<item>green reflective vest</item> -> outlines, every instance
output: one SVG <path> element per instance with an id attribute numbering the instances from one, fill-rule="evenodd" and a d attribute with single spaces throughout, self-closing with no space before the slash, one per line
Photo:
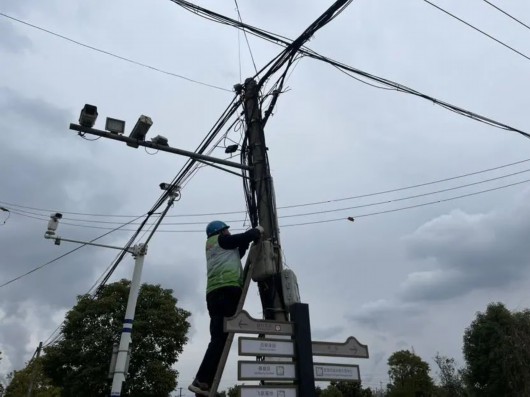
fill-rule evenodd
<path id="1" fill-rule="evenodd" d="M 219 246 L 218 241 L 219 235 L 215 235 L 207 239 L 206 244 L 207 274 L 207 293 L 222 287 L 233 286 L 237 286 L 242 287 L 243 283 L 242 276 L 243 272 L 238 249 L 225 250 Z"/>

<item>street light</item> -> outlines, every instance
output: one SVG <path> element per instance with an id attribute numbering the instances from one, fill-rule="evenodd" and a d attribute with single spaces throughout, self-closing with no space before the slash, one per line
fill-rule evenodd
<path id="1" fill-rule="evenodd" d="M 125 129 L 125 121 L 107 117 L 106 119 L 105 130 L 106 130 L 113 133 L 119 134 L 123 134 Z"/>

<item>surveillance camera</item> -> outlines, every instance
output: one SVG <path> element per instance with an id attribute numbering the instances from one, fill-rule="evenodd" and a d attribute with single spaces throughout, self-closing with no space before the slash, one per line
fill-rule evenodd
<path id="1" fill-rule="evenodd" d="M 171 186 L 170 184 L 166 183 L 160 183 L 159 186 L 161 189 L 162 190 L 168 190 Z"/>
<path id="2" fill-rule="evenodd" d="M 96 106 L 88 104 L 85 104 L 82 110 L 81 111 L 79 119 L 79 124 L 84 127 L 92 128 L 94 125 L 98 115 L 97 108 Z"/>
<path id="3" fill-rule="evenodd" d="M 147 133 L 153 123 L 150 117 L 143 115 L 141 115 L 133 128 L 133 129 L 129 136 L 130 138 L 135 139 L 139 141 L 144 141 Z M 131 143 L 127 143 L 127 145 L 133 147 L 137 148 L 139 144 Z"/>
<path id="4" fill-rule="evenodd" d="M 59 223 L 59 221 L 62 217 L 62 213 L 53 213 L 50 215 L 50 219 L 48 223 L 46 235 L 54 235 Z"/>
<path id="5" fill-rule="evenodd" d="M 160 146 L 169 146 L 168 144 L 168 140 L 166 137 L 159 135 L 158 135 L 150 140 L 152 141 L 152 142 Z"/>

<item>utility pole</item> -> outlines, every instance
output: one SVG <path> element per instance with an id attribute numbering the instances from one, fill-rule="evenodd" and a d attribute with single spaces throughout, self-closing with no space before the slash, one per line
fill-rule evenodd
<path id="1" fill-rule="evenodd" d="M 43 343 L 41 342 L 40 342 L 36 352 L 36 356 L 33 368 L 32 369 L 30 381 L 28 388 L 27 395 L 25 396 L 30 397 L 32 396 L 32 394 L 33 388 L 36 375 L 36 365 L 41 353 Z"/>
<path id="2" fill-rule="evenodd" d="M 281 281 L 280 274 L 283 268 L 277 216 L 273 182 L 269 166 L 261 112 L 259 100 L 259 87 L 253 77 L 245 80 L 244 93 L 244 110 L 247 127 L 247 133 L 249 149 L 249 164 L 252 168 L 250 173 L 252 182 L 252 189 L 256 194 L 259 223 L 264 229 L 263 241 L 270 241 L 273 255 L 272 274 L 262 281 L 257 282 L 265 318 L 287 321 L 287 312 L 281 297 Z M 268 266 L 272 265 L 265 260 L 257 264 L 261 266 Z"/>

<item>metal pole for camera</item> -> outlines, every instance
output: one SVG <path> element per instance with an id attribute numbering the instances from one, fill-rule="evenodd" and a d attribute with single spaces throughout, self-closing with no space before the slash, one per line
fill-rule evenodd
<path id="1" fill-rule="evenodd" d="M 132 340 L 131 336 L 136 308 L 138 298 L 141 286 L 141 278 L 145 256 L 147 252 L 147 244 L 154 234 L 165 215 L 174 202 L 180 195 L 180 186 L 172 187 L 167 184 L 160 184 L 161 189 L 168 191 L 168 203 L 152 230 L 145 243 L 126 248 L 83 241 L 62 238 L 54 234 L 63 215 L 59 213 L 51 214 L 48 224 L 48 229 L 45 234 L 45 238 L 53 240 L 57 246 L 63 241 L 108 248 L 117 249 L 131 253 L 135 259 L 135 263 L 121 335 L 116 357 L 111 357 L 111 366 L 110 371 L 113 379 L 110 397 L 116 397 L 121 396 L 122 387 L 126 377 L 130 355 L 130 347 Z"/>
<path id="2" fill-rule="evenodd" d="M 111 397 L 120 396 L 123 384 L 125 380 L 126 376 L 129 353 L 129 348 L 132 340 L 131 335 L 135 313 L 136 305 L 140 289 L 141 277 L 147 246 L 143 244 L 135 246 L 132 254 L 135 258 L 135 264 L 130 289 L 122 331 L 119 344 L 111 391 Z"/>

